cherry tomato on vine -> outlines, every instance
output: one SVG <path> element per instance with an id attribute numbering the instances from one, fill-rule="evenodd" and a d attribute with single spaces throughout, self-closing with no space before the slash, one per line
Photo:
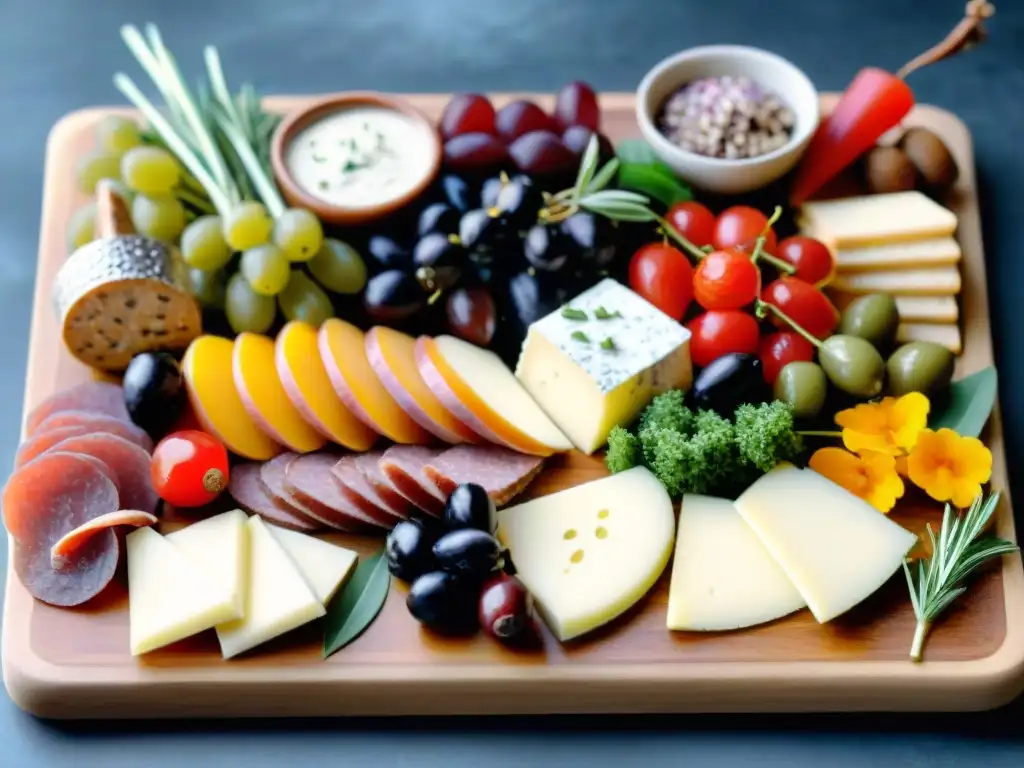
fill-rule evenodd
<path id="1" fill-rule="evenodd" d="M 794 275 L 817 287 L 827 284 L 834 277 L 835 261 L 831 252 L 825 244 L 818 240 L 807 236 L 798 235 L 786 238 L 780 242 L 772 254 L 796 267 Z"/>
<path id="2" fill-rule="evenodd" d="M 153 451 L 150 468 L 153 485 L 160 498 L 176 507 L 197 507 L 210 503 L 227 487 L 229 480 L 228 450 L 216 438 L 204 432 L 196 430 L 184 430 L 169 435 L 162 439 Z"/>
<path id="3" fill-rule="evenodd" d="M 791 362 L 798 361 L 809 362 L 813 360 L 816 349 L 814 345 L 798 333 L 790 330 L 773 332 L 762 337 L 759 345 L 758 356 L 762 364 L 762 372 L 767 383 L 773 385 L 783 367 Z"/>
<path id="4" fill-rule="evenodd" d="M 758 296 L 761 286 L 760 270 L 748 254 L 738 251 L 726 250 L 712 252 L 702 259 L 694 273 L 693 286 L 693 295 L 698 304 L 706 309 L 724 310 L 741 308 L 753 302 Z"/>
<path id="5" fill-rule="evenodd" d="M 756 209 L 748 206 L 733 206 L 720 213 L 715 224 L 714 235 L 712 244 L 717 249 L 737 248 L 749 252 L 753 250 L 756 240 L 762 233 L 768 222 L 768 217 Z M 766 239 L 764 247 L 765 251 L 774 255 L 778 237 L 770 227 L 765 235 Z"/>
<path id="6" fill-rule="evenodd" d="M 838 311 L 821 291 L 809 283 L 799 278 L 784 276 L 777 279 L 764 288 L 761 297 L 762 301 L 777 307 L 810 334 L 820 339 L 826 338 L 832 334 L 839 322 L 840 316 Z M 788 325 L 774 314 L 770 314 L 771 321 L 779 328 L 788 329 Z"/>
<path id="7" fill-rule="evenodd" d="M 683 317 L 693 297 L 693 270 L 688 258 L 678 249 L 663 243 L 653 243 L 641 247 L 632 256 L 629 268 L 629 284 L 633 290 L 663 312 L 678 321 Z"/>
<path id="8" fill-rule="evenodd" d="M 690 321 L 686 326 L 691 332 L 690 351 L 693 364 L 699 367 L 704 367 L 725 354 L 734 353 L 754 354 L 757 350 L 759 338 L 759 328 L 757 320 L 750 314 L 739 310 L 709 310 Z"/>
<path id="9" fill-rule="evenodd" d="M 705 206 L 693 200 L 676 204 L 669 209 L 665 217 L 675 230 L 692 243 L 698 247 L 703 247 L 711 244 L 713 240 L 716 220 L 714 214 Z"/>

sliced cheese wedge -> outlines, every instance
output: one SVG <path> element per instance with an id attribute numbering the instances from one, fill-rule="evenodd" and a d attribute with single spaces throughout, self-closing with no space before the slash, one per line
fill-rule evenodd
<path id="1" fill-rule="evenodd" d="M 194 523 L 165 537 L 186 556 L 205 571 L 212 589 L 224 591 L 231 595 L 239 618 L 243 615 L 246 602 L 250 559 L 250 536 L 246 514 L 237 508 Z"/>
<path id="2" fill-rule="evenodd" d="M 304 453 L 319 449 L 326 443 L 325 437 L 305 421 L 286 393 L 276 367 L 274 341 L 260 334 L 244 332 L 236 336 L 233 354 L 233 379 L 247 413 L 265 432 L 292 451 Z"/>
<path id="3" fill-rule="evenodd" d="M 852 294 L 887 293 L 905 295 L 956 296 L 961 291 L 961 278 L 959 270 L 956 266 L 946 266 L 923 269 L 848 273 L 837 274 L 829 286 L 835 290 Z"/>
<path id="4" fill-rule="evenodd" d="M 151 528 L 139 528 L 128 534 L 126 540 L 129 595 L 129 625 L 130 648 L 132 655 L 140 655 L 168 645 L 240 616 L 235 596 L 218 585 L 197 562 L 191 560 L 173 544 Z"/>
<path id="5" fill-rule="evenodd" d="M 356 552 L 312 536 L 266 523 L 266 527 L 288 555 L 293 563 L 299 570 L 316 597 L 325 607 L 352 573 L 358 560 L 358 556 Z"/>
<path id="6" fill-rule="evenodd" d="M 847 248 L 836 251 L 835 256 L 838 271 L 842 273 L 881 270 L 900 270 L 955 265 L 960 262 L 962 255 L 959 243 L 953 237 L 945 237 L 926 240 L 894 243 L 857 248 Z"/>
<path id="7" fill-rule="evenodd" d="M 945 347 L 958 356 L 963 351 L 962 336 L 959 326 L 954 324 L 900 323 L 897 329 L 896 339 L 898 343 L 905 343 L 917 341 L 931 342 Z"/>
<path id="8" fill-rule="evenodd" d="M 772 621 L 805 607 L 806 603 L 797 589 L 729 500 L 692 494 L 683 497 L 679 515 L 667 613 L 667 627 L 672 630 L 709 631 L 733 630 Z"/>
<path id="9" fill-rule="evenodd" d="M 900 320 L 909 323 L 943 324 L 956 323 L 959 318 L 959 308 L 956 298 L 951 296 L 915 296 L 893 295 Z M 825 292 L 839 310 L 844 310 L 858 295 L 828 290 Z"/>
<path id="10" fill-rule="evenodd" d="M 799 210 L 798 219 L 804 233 L 822 240 L 838 250 L 849 248 L 885 245 L 899 242 L 947 237 L 953 234 L 957 225 L 956 215 L 917 190 L 904 192 L 870 195 L 805 203 Z"/>
<path id="11" fill-rule="evenodd" d="M 216 630 L 223 657 L 227 659 L 234 657 L 324 615 L 325 609 L 287 553 L 260 518 L 254 515 L 247 522 L 250 533 L 251 559 L 244 617 L 217 625 Z"/>
<path id="12" fill-rule="evenodd" d="M 275 355 L 278 372 L 285 390 L 294 405 L 306 420 L 328 439 L 354 451 L 367 451 L 378 438 L 377 433 L 353 415 L 336 394 L 319 353 L 317 330 L 312 325 L 299 321 L 291 321 L 280 330 L 275 343 Z"/>
<path id="13" fill-rule="evenodd" d="M 370 364 L 365 351 L 365 337 L 363 331 L 347 322 L 334 318 L 323 322 L 318 334 L 318 349 L 335 392 L 349 410 L 365 424 L 394 442 L 402 444 L 429 444 L 433 437 L 409 417 L 380 381 Z"/>
<path id="14" fill-rule="evenodd" d="M 917 541 L 917 536 L 898 525 L 864 501 L 812 470 L 802 470 L 791 465 L 782 465 L 761 477 L 736 500 L 735 507 L 793 583 L 818 621 L 825 623 L 844 613 L 878 590 L 901 566 L 904 558 Z"/>
<path id="15" fill-rule="evenodd" d="M 443 335 L 433 339 L 422 336 L 417 342 L 417 361 L 424 379 L 454 416 L 486 439 L 524 453 L 544 456 L 572 449 L 572 444 L 534 400 L 497 355 L 455 337 Z"/>

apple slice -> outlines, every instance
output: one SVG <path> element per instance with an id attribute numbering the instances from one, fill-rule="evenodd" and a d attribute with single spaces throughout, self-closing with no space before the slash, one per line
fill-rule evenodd
<path id="1" fill-rule="evenodd" d="M 408 415 L 421 427 L 446 443 L 479 442 L 479 436 L 449 412 L 423 379 L 417 367 L 415 357 L 415 339 L 394 329 L 379 326 L 371 329 L 365 336 L 366 355 L 372 368 L 383 386 Z"/>
<path id="2" fill-rule="evenodd" d="M 236 336 L 233 354 L 233 379 L 247 413 L 265 432 L 295 453 L 308 453 L 322 448 L 326 441 L 325 437 L 306 421 L 294 405 L 286 392 L 276 368 L 274 340 L 260 334 L 244 332 Z"/>
<path id="3" fill-rule="evenodd" d="M 442 403 L 458 418 L 480 434 L 493 436 L 492 441 L 523 453 L 544 456 L 572 449 L 572 444 L 538 405 L 496 354 L 451 336 L 443 335 L 435 338 L 421 337 L 417 342 L 417 357 L 423 377 Z"/>
<path id="4" fill-rule="evenodd" d="M 279 332 L 275 345 L 276 367 L 285 391 L 293 404 L 305 420 L 330 440 L 354 451 L 367 451 L 379 437 L 376 432 L 353 415 L 345 406 L 334 390 L 319 353 L 317 331 L 312 325 L 301 321 L 290 321 Z"/>

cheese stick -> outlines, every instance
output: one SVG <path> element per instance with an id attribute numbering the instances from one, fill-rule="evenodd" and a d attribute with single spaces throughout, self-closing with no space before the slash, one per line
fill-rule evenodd
<path id="1" fill-rule="evenodd" d="M 957 324 L 934 324 L 902 323 L 898 326 L 896 339 L 899 344 L 917 341 L 932 342 L 945 347 L 958 356 L 962 351 L 962 336 Z"/>
<path id="2" fill-rule="evenodd" d="M 804 233 L 821 240 L 836 250 L 952 236 L 958 223 L 956 215 L 918 191 L 897 192 L 840 199 L 810 202 L 801 206 L 797 220 Z"/>
<path id="3" fill-rule="evenodd" d="M 959 308 L 956 299 L 951 296 L 915 296 L 893 295 L 901 322 L 940 324 L 956 323 L 959 318 Z M 827 295 L 836 307 L 842 311 L 854 300 L 859 296 L 830 290 L 826 290 Z"/>
<path id="4" fill-rule="evenodd" d="M 953 237 L 945 237 L 926 240 L 858 248 L 840 249 L 834 253 L 838 271 L 843 273 L 872 271 L 926 268 L 956 265 L 961 259 L 961 248 Z"/>
<path id="5" fill-rule="evenodd" d="M 835 290 L 855 294 L 884 293 L 920 296 L 955 296 L 961 291 L 961 275 L 956 266 L 906 270 L 896 270 L 837 274 L 829 286 Z"/>

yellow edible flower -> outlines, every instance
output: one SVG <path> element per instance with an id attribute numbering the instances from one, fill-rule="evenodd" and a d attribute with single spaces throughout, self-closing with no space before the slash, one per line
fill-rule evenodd
<path id="1" fill-rule="evenodd" d="M 938 502 L 950 502 L 958 508 L 968 508 L 981 491 L 981 485 L 990 479 L 992 471 L 992 453 L 979 439 L 972 437 L 963 437 L 953 430 L 943 427 L 937 431 L 926 429 L 921 432 L 914 448 L 907 458 L 907 467 L 910 480 Z"/>
<path id="2" fill-rule="evenodd" d="M 842 429 L 843 443 L 848 450 L 858 453 L 869 451 L 895 456 L 905 454 L 913 448 L 921 431 L 926 428 L 930 404 L 926 396 L 918 392 L 912 392 L 898 398 L 887 397 L 878 402 L 861 404 L 836 414 L 835 421 Z"/>
<path id="3" fill-rule="evenodd" d="M 896 470 L 896 460 L 892 455 L 871 451 L 863 451 L 858 455 L 836 447 L 826 447 L 818 450 L 810 458 L 809 467 L 867 502 L 883 513 L 888 513 L 905 492 L 904 484 Z"/>

